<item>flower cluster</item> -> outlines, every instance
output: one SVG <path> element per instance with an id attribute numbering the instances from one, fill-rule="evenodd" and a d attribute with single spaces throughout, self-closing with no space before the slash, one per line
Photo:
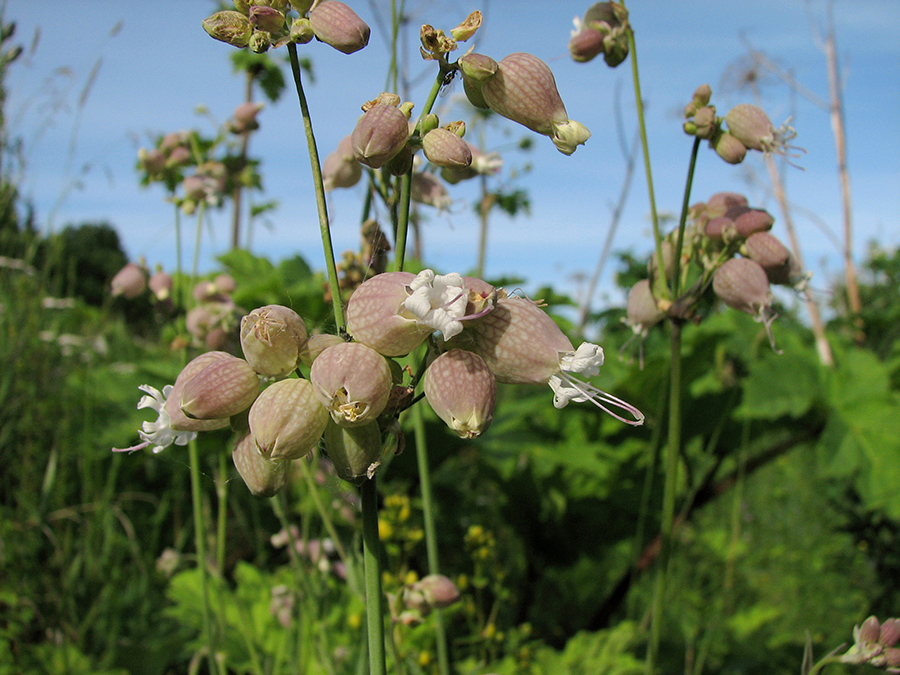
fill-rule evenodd
<path id="1" fill-rule="evenodd" d="M 887 619 L 882 623 L 874 616 L 870 616 L 860 625 L 855 626 L 853 631 L 854 645 L 844 654 L 839 657 L 840 662 L 850 664 L 861 664 L 866 663 L 877 668 L 882 668 L 889 673 L 900 673 L 900 648 L 896 647 L 900 639 L 900 619 L 896 618 Z"/>
<path id="2" fill-rule="evenodd" d="M 796 151 L 803 150 L 788 144 L 797 134 L 787 122 L 776 129 L 764 111 L 757 106 L 750 104 L 737 104 L 723 118 L 717 117 L 715 106 L 710 104 L 712 92 L 707 83 L 697 88 L 684 111 L 685 122 L 683 126 L 686 133 L 708 141 L 710 145 L 722 159 L 731 164 L 738 164 L 743 161 L 748 150 L 788 157 L 797 157 Z M 722 128 L 723 121 L 727 128 Z"/>
<path id="3" fill-rule="evenodd" d="M 771 324 L 777 316 L 772 308 L 773 298 L 770 288 L 772 284 L 789 286 L 803 293 L 810 275 L 801 270 L 796 260 L 778 238 L 769 232 L 775 219 L 764 210 L 750 207 L 746 198 L 737 193 L 723 192 L 714 195 L 706 202 L 693 205 L 690 210 L 690 220 L 685 230 L 677 273 L 683 293 L 679 298 L 666 299 L 660 291 L 666 281 L 671 281 L 676 274 L 675 255 L 677 231 L 671 233 L 663 240 L 661 264 L 654 253 L 649 265 L 649 278 L 639 282 L 629 291 L 626 322 L 638 336 L 645 337 L 650 328 L 667 315 L 680 319 L 694 318 L 699 299 L 710 286 L 717 297 L 730 307 L 749 314 L 764 325 L 771 339 Z"/>
<path id="4" fill-rule="evenodd" d="M 248 48 L 255 53 L 262 53 L 289 43 L 306 44 L 314 38 L 346 54 L 354 53 L 368 44 L 370 29 L 349 6 L 337 0 L 326 0 L 314 3 L 308 0 L 234 0 L 235 10 L 218 11 L 202 22 L 203 29 L 213 38 L 240 48 Z"/>
<path id="5" fill-rule="evenodd" d="M 476 438 L 488 428 L 493 418 L 498 383 L 550 385 L 557 409 L 573 402 L 590 401 L 623 422 L 641 424 L 644 416 L 632 406 L 592 386 L 585 380 L 597 374 L 604 358 L 602 348 L 585 342 L 577 350 L 540 305 L 493 287 L 481 280 L 456 274 L 438 275 L 428 269 L 416 275 L 405 272 L 382 273 L 364 281 L 351 295 L 346 312 L 348 340 L 336 335 L 308 335 L 303 319 L 291 309 L 278 305 L 256 308 L 241 320 L 240 338 L 244 359 L 216 350 L 194 358 L 162 393 L 146 385 L 138 408 L 153 408 L 159 414 L 156 422 L 145 421 L 139 434 L 143 443 L 127 450 L 153 446 L 156 453 L 171 444 L 184 445 L 198 432 L 231 426 L 238 431 L 232 460 L 253 494 L 272 495 L 284 486 L 291 461 L 308 455 L 324 438 L 324 447 L 339 477 L 355 483 L 373 475 L 392 436 L 399 436 L 396 415 L 412 403 L 415 382 L 403 383 L 403 371 L 393 358 L 405 355 L 429 341 L 427 367 L 422 378 L 425 397 L 440 418 L 461 438 Z M 309 368 L 308 377 L 294 377 L 302 365 Z M 620 416 L 615 410 L 624 411 L 631 419 Z"/>
<path id="6" fill-rule="evenodd" d="M 602 53 L 607 66 L 615 67 L 624 61 L 628 54 L 628 32 L 630 28 L 627 9 L 621 4 L 614 2 L 597 2 L 588 8 L 583 19 L 575 18 L 573 31 L 568 45 L 571 57 L 577 62 L 588 62 Z"/>

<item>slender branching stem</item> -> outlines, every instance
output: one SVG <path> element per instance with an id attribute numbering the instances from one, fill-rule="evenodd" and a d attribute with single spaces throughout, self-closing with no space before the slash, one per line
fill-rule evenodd
<path id="1" fill-rule="evenodd" d="M 194 439 L 189 442 L 189 458 L 193 512 L 195 543 L 198 570 L 200 577 L 203 633 L 208 652 L 209 671 L 214 674 L 218 672 L 218 666 L 215 655 L 216 651 L 213 632 L 209 600 L 206 543 L 206 531 L 203 513 L 200 475 L 201 477 L 199 453 L 197 441 Z"/>
<path id="2" fill-rule="evenodd" d="M 641 95 L 639 73 L 635 39 L 633 30 L 629 27 L 627 31 L 627 35 L 631 59 L 633 83 L 635 95 L 636 110 L 638 118 L 644 164 L 648 189 L 649 203 L 657 258 L 661 265 L 663 258 L 662 251 L 662 237 L 656 205 L 650 158 L 649 144 L 646 127 L 642 96 Z M 668 296 L 668 289 L 666 285 L 664 275 L 658 275 L 659 282 L 654 290 L 658 298 L 664 298 Z"/>
<path id="3" fill-rule="evenodd" d="M 423 505 L 423 513 L 427 559 L 429 574 L 438 575 L 440 571 L 434 503 L 431 483 L 427 449 L 427 438 L 424 419 L 421 406 L 413 406 L 410 412 L 413 422 L 420 487 Z M 449 657 L 446 637 L 441 610 L 435 610 L 434 615 L 435 637 L 439 671 L 441 675 L 450 675 Z"/>
<path id="4" fill-rule="evenodd" d="M 288 43 L 288 49 L 289 57 L 302 115 L 310 160 L 316 199 L 321 234 L 327 274 L 332 300 L 335 322 L 338 329 L 344 326 L 343 309 L 330 230 L 326 199 L 320 163 L 309 110 L 302 83 L 300 66 L 295 43 Z"/>
<path id="5" fill-rule="evenodd" d="M 386 675 L 384 617 L 384 603 L 382 589 L 380 554 L 380 544 L 378 526 L 378 499 L 376 479 L 374 476 L 364 482 L 361 488 L 361 503 L 363 526 L 364 569 L 366 596 L 366 607 L 369 662 L 369 675 Z"/>

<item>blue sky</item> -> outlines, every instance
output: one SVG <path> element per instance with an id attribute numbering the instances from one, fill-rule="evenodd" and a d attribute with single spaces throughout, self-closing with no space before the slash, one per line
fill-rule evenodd
<path id="1" fill-rule="evenodd" d="M 20 185 L 43 227 L 58 228 L 70 223 L 105 220 L 118 228 L 128 255 L 174 268 L 174 220 L 160 187 L 140 188 L 134 168 L 137 150 L 154 134 L 194 127 L 211 133 L 213 124 L 194 110 L 205 105 L 214 119 L 224 121 L 242 98 L 242 81 L 231 73 L 228 46 L 206 37 L 199 24 L 216 7 L 206 1 L 6 0 L 5 19 L 18 23 L 17 39 L 27 47 L 39 26 L 40 40 L 10 71 L 8 113 L 12 133 L 22 138 L 25 166 Z M 407 2 L 413 27 L 407 39 L 410 77 L 422 82 L 409 96 L 420 108 L 433 75 L 417 54 L 418 24 L 430 23 L 447 31 L 475 8 L 485 12 L 485 25 L 473 41 L 477 50 L 498 59 L 514 51 L 530 51 L 551 65 L 570 116 L 590 127 L 593 137 L 570 158 L 559 154 L 548 139 L 536 136 L 532 153 L 507 155 L 503 177 L 529 193 L 533 211 L 514 220 L 495 215 L 490 231 L 486 276 L 515 275 L 529 279 L 526 289 L 546 282 L 577 294 L 581 276 L 592 274 L 622 182 L 625 164 L 616 134 L 617 90 L 628 135 L 635 126 L 629 61 L 612 71 L 599 60 L 579 65 L 568 58 L 566 47 L 574 17 L 583 13 L 589 2 L 519 0 L 468 2 Z M 708 82 L 721 115 L 738 102 L 753 102 L 750 93 L 726 92 L 720 84 L 727 69 L 746 54 L 746 41 L 763 50 L 817 96 L 828 98 L 825 60 L 813 31 L 825 25 L 825 3 L 784 0 L 667 2 L 660 0 L 631 0 L 628 5 L 636 32 L 643 93 L 646 102 L 658 209 L 674 214 L 680 206 L 691 141 L 681 130 L 680 111 L 697 85 Z M 895 0 L 835 0 L 834 12 L 843 77 L 857 260 L 872 239 L 891 247 L 900 244 L 900 55 L 895 38 L 900 27 L 900 3 Z M 255 199 L 278 199 L 280 207 L 254 234 L 253 251 L 279 259 L 300 252 L 315 266 L 322 266 L 315 207 L 296 97 L 289 90 L 279 103 L 264 110 L 250 151 L 261 158 L 266 192 Z M 839 271 L 839 253 L 821 229 L 822 222 L 840 235 L 841 207 L 829 115 L 774 82 L 763 88 L 763 104 L 776 126 L 792 114 L 804 170 L 784 169 L 804 252 L 819 287 Z M 368 48 L 349 57 L 315 42 L 300 49 L 312 59 L 317 79 L 306 88 L 322 157 L 353 129 L 361 103 L 382 92 L 389 51 L 378 25 L 387 0 L 348 1 L 374 29 Z M 441 272 L 466 271 L 475 264 L 478 233 L 471 207 L 475 185 L 450 187 L 455 206 L 442 215 L 430 211 L 423 230 L 426 261 Z M 704 148 L 696 172 L 693 202 L 723 190 L 745 192 L 754 204 L 779 215 L 758 156 L 734 168 Z M 651 248 L 645 179 L 639 169 L 613 247 L 646 254 Z M 336 251 L 357 247 L 361 188 L 334 192 L 330 203 Z M 216 214 L 201 246 L 201 269 L 213 269 L 215 256 L 228 249 L 228 213 Z M 608 294 L 614 270 L 608 266 L 594 305 L 623 303 L 622 294 Z M 499 144 L 529 132 L 508 122 L 488 138 Z M 78 100 L 98 59 L 100 66 L 83 106 Z M 528 163 L 532 170 L 511 180 L 508 170 Z M 453 103 L 453 94 L 438 101 L 445 108 Z M 779 221 L 772 232 L 787 239 Z"/>

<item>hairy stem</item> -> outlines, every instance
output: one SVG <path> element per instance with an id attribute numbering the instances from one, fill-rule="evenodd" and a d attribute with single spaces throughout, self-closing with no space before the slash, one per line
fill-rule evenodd
<path id="1" fill-rule="evenodd" d="M 202 620 L 204 639 L 208 653 L 209 673 L 218 673 L 218 665 L 215 657 L 216 651 L 211 623 L 211 614 L 209 600 L 206 541 L 206 531 L 203 513 L 200 477 L 198 442 L 194 439 L 189 442 L 189 458 L 193 512 L 195 543 L 198 570 L 200 578 L 202 605 Z"/>
<path id="2" fill-rule="evenodd" d="M 366 606 L 369 659 L 369 675 L 386 675 L 384 617 L 384 604 L 381 579 L 380 548 L 378 525 L 378 497 L 376 480 L 374 476 L 364 482 L 361 489 L 361 504 L 363 525 L 364 566 L 366 597 Z"/>

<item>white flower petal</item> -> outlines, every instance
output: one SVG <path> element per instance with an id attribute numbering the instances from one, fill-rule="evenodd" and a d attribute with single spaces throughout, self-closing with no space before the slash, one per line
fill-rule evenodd
<path id="1" fill-rule="evenodd" d="M 461 275 L 454 273 L 446 275 L 436 275 L 430 270 L 424 270 L 409 284 L 410 294 L 401 306 L 414 317 L 419 324 L 441 332 L 445 339 L 449 339 L 462 331 L 462 325 L 458 319 L 465 315 L 468 297 Z"/>
<path id="2" fill-rule="evenodd" d="M 588 377 L 596 376 L 604 362 L 604 353 L 602 348 L 597 345 L 586 342 L 580 345 L 576 351 L 565 354 L 560 357 L 560 369 L 565 372 L 576 373 Z"/>

